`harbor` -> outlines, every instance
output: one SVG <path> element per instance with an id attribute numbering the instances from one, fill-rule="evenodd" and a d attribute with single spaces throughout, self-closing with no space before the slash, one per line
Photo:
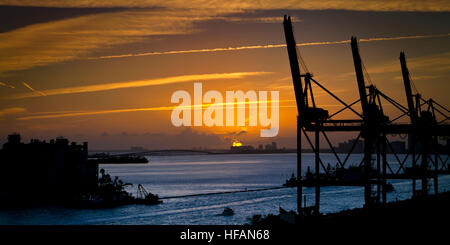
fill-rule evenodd
<path id="1" fill-rule="evenodd" d="M 150 164 L 100 164 L 99 166 L 112 176 L 119 176 L 124 183 L 132 183 L 134 186 L 127 186 L 126 190 L 135 196 L 138 183 L 142 184 L 147 191 L 158 194 L 164 202 L 158 205 L 143 205 L 135 204 L 97 209 L 84 209 L 55 206 L 48 206 L 29 208 L 17 208 L 1 209 L 0 214 L 0 220 L 6 224 L 37 224 L 60 225 L 87 224 L 105 225 L 109 224 L 120 225 L 165 225 L 169 224 L 186 225 L 204 224 L 219 225 L 238 225 L 249 223 L 249 218 L 256 214 L 266 215 L 279 213 L 279 206 L 288 211 L 296 208 L 296 188 L 290 188 L 245 192 L 245 189 L 250 190 L 280 187 L 295 169 L 295 154 L 242 154 L 171 156 L 154 156 Z M 322 188 L 322 194 L 321 210 L 324 214 L 335 213 L 345 210 L 364 207 L 363 187 L 355 186 L 329 186 Z M 396 191 L 387 194 L 389 202 L 411 198 L 411 182 L 406 180 L 394 180 L 393 184 Z M 450 178 L 442 176 L 439 188 L 441 192 L 450 191 Z M 314 201 L 314 188 L 305 187 L 305 192 L 307 205 Z M 305 166 L 303 171 L 306 175 L 307 165 L 312 166 L 314 154 L 303 154 Z M 234 209 L 234 216 L 220 216 L 226 207 Z M 332 160 L 333 154 L 324 154 L 324 161 Z M 362 155 L 354 155 L 351 160 L 359 161 Z M 395 162 L 395 156 L 389 155 L 389 161 Z M 186 195 L 216 193 L 208 195 L 190 196 Z M 235 193 L 216 194 L 221 192 L 232 192 L 243 191 Z"/>
<path id="2" fill-rule="evenodd" d="M 39 236 L 60 242 L 80 240 L 104 244 L 121 239 L 180 244 L 220 244 L 224 243 L 293 244 L 305 243 L 311 238 L 322 243 L 345 241 L 399 240 L 403 245 L 420 237 L 431 243 L 433 239 L 447 235 L 445 223 L 450 219 L 450 89 L 449 49 L 450 5 L 439 0 L 423 2 L 398 0 L 286 1 L 151 1 L 11 1 L 0 4 L 0 76 L 0 233 L 16 238 L 32 238 L 36 243 Z"/>

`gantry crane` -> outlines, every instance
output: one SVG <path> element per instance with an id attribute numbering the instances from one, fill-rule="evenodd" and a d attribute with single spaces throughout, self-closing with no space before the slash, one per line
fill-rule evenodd
<path id="1" fill-rule="evenodd" d="M 352 37 L 350 42 L 351 46 L 359 95 L 359 99 L 351 103 L 346 103 L 313 78 L 312 74 L 308 71 L 300 54 L 297 49 L 290 17 L 284 16 L 284 29 L 297 107 L 297 210 L 301 216 L 312 210 L 319 214 L 320 200 L 320 186 L 326 182 L 320 181 L 323 176 L 320 170 L 329 175 L 328 169 L 324 165 L 320 157 L 320 149 L 319 138 L 321 132 L 336 159 L 338 168 L 344 169 L 360 138 L 364 139 L 364 155 L 359 165 L 362 170 L 362 184 L 364 188 L 364 197 L 366 205 L 386 203 L 387 179 L 412 179 L 415 193 L 415 179 L 422 178 L 422 188 L 421 193 L 427 194 L 427 178 L 435 178 L 435 193 L 437 193 L 437 178 L 438 170 L 449 171 L 447 164 L 450 155 L 447 151 L 445 160 L 441 159 L 438 151 L 434 151 L 434 160 L 431 159 L 431 148 L 436 148 L 438 136 L 450 136 L 450 125 L 444 123 L 449 119 L 449 110 L 432 99 L 426 100 L 422 99 L 420 95 L 412 95 L 409 73 L 407 69 L 404 54 L 401 54 L 401 63 L 407 97 L 408 108 L 402 105 L 382 92 L 369 81 L 366 85 L 365 70 L 359 51 L 358 43 L 356 37 Z M 313 179 L 315 183 L 315 204 L 311 207 L 302 207 L 302 175 L 301 171 L 302 163 L 302 135 L 315 154 L 315 169 Z M 415 155 L 415 147 L 409 147 L 410 152 L 401 160 L 400 156 L 396 154 L 386 135 L 403 134 L 409 135 L 413 142 L 420 146 L 421 167 L 418 172 L 415 165 L 418 160 Z M 344 160 L 339 157 L 325 132 L 359 132 Z M 330 115 L 328 111 L 318 107 L 314 98 L 312 86 L 313 83 L 344 106 Z M 382 100 L 398 109 L 402 114 L 392 119 L 385 115 Z M 346 110 L 350 110 L 358 118 L 346 119 L 333 119 L 339 114 Z M 387 152 L 388 148 L 395 158 L 398 165 L 396 170 L 387 160 Z M 405 115 L 410 115 L 410 124 L 394 123 Z M 427 170 L 429 161 L 434 163 L 435 169 L 433 173 Z M 352 107 L 361 102 L 362 114 Z M 312 132 L 315 136 L 314 144 L 306 132 Z M 437 121 L 436 116 L 437 112 L 445 118 L 441 121 Z M 412 155 L 412 167 L 408 168 L 408 158 Z M 376 196 L 372 195 L 372 187 L 376 183 Z M 301 74 L 300 65 L 302 65 L 306 73 Z M 438 169 L 439 160 L 442 164 L 442 168 Z M 376 160 L 376 166 L 372 165 L 372 160 Z M 375 152 L 377 159 L 372 159 Z M 426 109 L 421 108 L 426 105 Z"/>

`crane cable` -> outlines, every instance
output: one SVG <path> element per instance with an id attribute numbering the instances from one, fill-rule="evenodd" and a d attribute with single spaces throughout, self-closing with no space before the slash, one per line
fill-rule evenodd
<path id="1" fill-rule="evenodd" d="M 301 55 L 301 54 L 298 47 L 296 47 L 296 51 L 298 59 L 298 61 L 303 70 L 305 70 L 306 73 L 309 73 L 309 71 L 303 58 Z"/>
<path id="2" fill-rule="evenodd" d="M 370 77 L 368 72 L 366 68 L 362 59 L 361 57 L 360 59 L 364 75 L 367 79 L 366 78 L 367 82 L 371 85 L 374 85 L 371 78 Z M 361 52 L 359 48 L 360 58 L 361 56 Z"/>
<path id="3" fill-rule="evenodd" d="M 297 60 L 302 69 L 307 73 L 309 73 L 309 71 L 303 58 L 302 57 L 298 46 L 296 44 L 296 48 Z M 294 30 L 292 27 L 293 36 L 295 36 Z"/>
<path id="4" fill-rule="evenodd" d="M 408 71 L 408 75 L 410 82 L 411 83 L 414 90 L 415 94 L 419 94 L 418 90 L 417 89 L 410 73 L 409 74 L 409 69 Z"/>

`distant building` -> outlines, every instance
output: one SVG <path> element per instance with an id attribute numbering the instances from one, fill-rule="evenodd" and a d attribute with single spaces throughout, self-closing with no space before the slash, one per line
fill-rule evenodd
<path id="1" fill-rule="evenodd" d="M 230 148 L 230 152 L 235 153 L 244 153 L 253 152 L 255 150 L 253 146 L 249 145 L 243 145 L 242 142 L 237 141 L 239 140 L 234 140 L 231 147 Z"/>
<path id="2" fill-rule="evenodd" d="M 249 145 L 243 145 L 241 146 L 232 146 L 230 147 L 230 151 L 233 153 L 239 153 L 254 152 L 254 150 L 255 150 L 253 146 Z"/>
<path id="3" fill-rule="evenodd" d="M 141 152 L 146 151 L 148 150 L 143 147 L 139 146 L 134 146 L 130 148 L 130 151 L 135 152 Z"/>
<path id="4" fill-rule="evenodd" d="M 33 139 L 27 144 L 21 142 L 21 138 L 19 134 L 12 134 L 8 136 L 8 140 L 0 151 L 0 202 L 4 203 L 10 201 L 33 202 L 55 200 L 70 199 L 96 190 L 98 182 L 98 163 L 94 160 L 88 160 L 88 145 L 86 141 L 83 145 L 78 145 L 73 141 L 70 145 L 68 140 L 62 137 L 52 140 L 48 143 Z"/>
<path id="5" fill-rule="evenodd" d="M 272 142 L 272 150 L 277 150 L 277 143 L 276 142 Z"/>
<path id="6" fill-rule="evenodd" d="M 346 142 L 339 143 L 337 148 L 335 150 L 340 153 L 346 153 L 350 151 L 355 143 L 355 139 L 353 139 Z M 363 141 L 359 140 L 356 143 L 355 147 L 353 150 L 354 153 L 359 153 L 363 152 Z"/>

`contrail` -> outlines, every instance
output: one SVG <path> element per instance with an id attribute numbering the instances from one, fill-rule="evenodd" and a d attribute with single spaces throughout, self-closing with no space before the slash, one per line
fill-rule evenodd
<path id="1" fill-rule="evenodd" d="M 0 82 L 0 86 L 3 86 L 9 88 L 15 88 L 13 85 L 7 84 L 3 82 Z"/>
<path id="2" fill-rule="evenodd" d="M 281 104 L 282 103 L 287 103 L 284 105 L 279 105 L 279 108 L 298 108 L 295 104 L 296 100 L 290 99 L 283 100 L 274 100 L 252 101 L 238 102 L 208 103 L 204 103 L 200 105 L 188 105 L 184 106 L 176 105 L 156 107 L 137 108 L 117 109 L 106 110 L 88 111 L 68 111 L 33 113 L 27 113 L 31 116 L 24 116 L 15 119 L 24 121 L 25 120 L 45 119 L 70 117 L 87 116 L 109 114 L 132 112 L 157 111 L 169 111 L 173 110 L 177 108 L 186 109 L 194 109 L 198 107 L 205 109 L 211 106 L 221 106 L 225 108 L 225 106 L 232 104 L 237 108 L 246 108 L 246 106 L 252 104 L 256 104 L 260 107 L 266 107 L 274 101 L 276 101 Z M 342 107 L 342 104 L 321 104 L 321 106 L 332 107 Z M 261 103 L 263 103 L 262 105 L 258 105 Z"/>
<path id="3" fill-rule="evenodd" d="M 29 89 L 33 92 L 35 92 L 41 95 L 42 96 L 46 96 L 46 94 L 40 91 L 36 90 L 30 86 L 30 85 L 25 82 L 23 82 L 23 85 Z"/>
<path id="4" fill-rule="evenodd" d="M 159 55 L 178 54 L 199 53 L 212 52 L 225 51 L 233 51 L 242 50 L 255 49 L 274 48 L 278 48 L 287 46 L 284 44 L 270 44 L 268 45 L 260 45 L 248 46 L 234 47 L 222 48 L 204 49 L 184 50 L 170 51 L 154 52 L 150 52 L 134 54 L 115 55 L 111 56 L 89 57 L 91 58 L 87 58 L 91 60 L 100 59 L 120 58 L 131 57 L 146 56 Z"/>
<path id="5" fill-rule="evenodd" d="M 25 113 L 28 111 L 24 108 L 20 107 L 11 107 L 13 108 L 9 108 L 1 109 L 0 112 L 0 117 L 8 115 L 20 114 L 21 113 Z"/>
<path id="6" fill-rule="evenodd" d="M 116 55 L 95 57 L 90 57 L 86 59 L 92 60 L 105 59 L 119 58 L 134 57 L 144 56 L 163 55 L 178 54 L 201 53 L 213 52 L 228 51 L 250 50 L 255 49 L 262 49 L 277 48 L 286 47 L 286 44 L 270 44 L 266 45 L 258 45 L 246 46 L 232 47 L 222 48 L 200 49 L 185 50 L 167 51 L 147 52 L 143 53 L 131 54 Z M 387 41 L 409 39 L 437 38 L 440 37 L 446 37 L 450 36 L 450 33 L 447 34 L 429 35 L 399 36 L 401 37 L 385 37 L 367 38 L 363 38 L 358 41 L 362 42 Z M 315 46 L 326 45 L 345 44 L 351 42 L 348 40 L 343 40 L 341 41 L 328 41 L 316 42 L 300 43 L 296 46 Z"/>
<path id="7" fill-rule="evenodd" d="M 112 83 L 81 86 L 52 89 L 45 90 L 41 92 L 34 89 L 26 83 L 23 84 L 30 89 L 33 93 L 24 93 L 14 94 L 5 98 L 10 99 L 17 99 L 37 97 L 39 96 L 36 92 L 42 95 L 46 96 L 67 94 L 82 93 L 94 92 L 111 90 L 129 88 L 152 86 L 187 82 L 191 81 L 200 80 L 231 79 L 237 79 L 252 76 L 257 76 L 271 74 L 271 72 L 237 72 L 233 73 L 219 73 L 203 74 L 185 75 L 168 77 L 143 80 L 129 81 Z"/>
<path id="8" fill-rule="evenodd" d="M 120 113 L 133 112 L 156 111 L 168 111 L 172 110 L 176 108 L 187 108 L 192 109 L 197 105 L 191 105 L 189 106 L 167 106 L 159 107 L 137 108 L 123 109 L 107 110 L 89 111 L 67 112 L 52 112 L 48 114 L 40 115 L 36 115 L 26 116 L 17 118 L 15 119 L 23 121 L 27 120 L 44 119 L 59 118 L 72 117 L 87 116 L 109 114 Z M 256 103 L 259 102 L 236 102 L 236 108 L 245 108 L 245 105 Z M 214 106 L 220 105 L 225 106 L 230 103 L 218 103 L 214 104 L 201 104 L 203 109 L 213 105 Z M 297 105 L 279 105 L 279 108 L 297 108 Z M 278 100 L 279 103 L 290 103 L 295 102 L 295 100 Z M 343 107 L 339 104 L 328 104 L 321 106 L 334 107 Z M 267 107 L 267 104 L 271 104 L 271 100 L 267 100 L 265 105 L 262 107 Z M 29 113 L 32 114 L 38 114 L 36 113 Z M 260 103 L 265 101 L 259 101 Z"/>
<path id="9" fill-rule="evenodd" d="M 295 102 L 295 100 L 268 100 L 264 101 L 251 101 L 228 103 L 215 103 L 213 104 L 209 103 L 205 103 L 201 105 L 197 105 L 177 106 L 179 105 L 157 107 L 137 108 L 121 109 L 107 110 L 89 111 L 67 112 L 51 112 L 50 114 L 40 115 L 36 115 L 21 117 L 17 118 L 17 120 L 24 120 L 43 119 L 56 118 L 71 117 L 84 116 L 97 115 L 117 113 L 134 112 L 153 111 L 168 111 L 172 110 L 176 108 L 181 108 L 192 109 L 197 107 L 195 106 L 199 106 L 203 108 L 206 108 L 210 106 L 225 106 L 228 104 L 236 104 L 236 108 L 242 108 L 243 105 L 245 109 L 245 105 L 254 104 L 265 102 L 265 107 L 273 101 L 277 101 L 283 103 Z M 284 108 L 297 107 L 294 105 L 289 105 L 285 106 L 278 106 Z"/>

